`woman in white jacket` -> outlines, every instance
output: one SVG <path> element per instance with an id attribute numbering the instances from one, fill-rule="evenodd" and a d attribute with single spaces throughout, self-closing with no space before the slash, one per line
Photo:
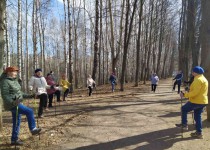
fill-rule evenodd
<path id="1" fill-rule="evenodd" d="M 92 90 L 94 86 L 95 88 L 95 82 L 92 78 L 91 75 L 88 75 L 87 82 L 87 86 L 89 90 L 89 96 L 93 95 L 92 94 Z"/>
<path id="2" fill-rule="evenodd" d="M 37 95 L 40 100 L 38 113 L 38 117 L 42 118 L 43 117 L 42 113 L 43 115 L 43 110 L 44 106 L 46 109 L 47 105 L 47 100 L 48 98 L 46 89 L 54 88 L 54 87 L 47 84 L 46 80 L 42 75 L 42 70 L 40 69 L 36 69 L 35 72 L 34 76 L 31 77 L 29 81 L 29 88 L 32 92 L 33 89 L 33 92 Z"/>

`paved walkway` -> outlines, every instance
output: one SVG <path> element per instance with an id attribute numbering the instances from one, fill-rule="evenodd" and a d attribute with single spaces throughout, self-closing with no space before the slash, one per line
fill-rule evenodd
<path id="1" fill-rule="evenodd" d="M 192 119 L 191 115 L 188 116 L 190 125 L 189 127 L 189 131 L 184 133 L 184 138 L 181 138 L 180 129 L 175 128 L 174 124 L 180 122 L 180 107 L 181 105 L 179 97 L 176 92 L 171 91 L 171 80 L 165 80 L 160 82 L 156 93 L 149 92 L 150 87 L 146 87 L 146 92 L 134 87 L 131 91 L 126 91 L 124 95 L 117 95 L 113 94 L 107 97 L 93 96 L 93 100 L 88 103 L 84 102 L 83 109 L 87 114 L 86 120 L 78 121 L 71 128 L 71 133 L 69 134 L 70 142 L 61 145 L 57 147 L 53 147 L 53 149 L 72 150 L 161 150 L 165 149 L 176 150 L 210 150 L 210 123 L 204 120 L 204 133 L 205 139 L 201 140 L 191 138 L 190 134 L 194 127 L 192 124 Z M 206 113 L 205 111 L 203 118 L 206 119 Z"/>

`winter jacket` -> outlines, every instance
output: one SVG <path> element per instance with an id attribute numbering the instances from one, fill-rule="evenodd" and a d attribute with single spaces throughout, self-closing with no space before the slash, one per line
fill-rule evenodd
<path id="1" fill-rule="evenodd" d="M 152 76 L 151 79 L 151 84 L 153 84 L 157 85 L 159 80 L 158 76 L 156 75 L 154 76 Z"/>
<path id="2" fill-rule="evenodd" d="M 93 88 L 93 86 L 95 83 L 95 81 L 91 78 L 87 78 L 87 87 L 89 87 Z"/>
<path id="3" fill-rule="evenodd" d="M 117 83 L 116 82 L 116 77 L 114 75 L 110 75 L 109 81 L 113 84 Z"/>
<path id="4" fill-rule="evenodd" d="M 10 110 L 15 107 L 18 106 L 13 102 L 15 101 L 19 101 L 20 103 L 23 99 L 24 98 L 32 98 L 32 95 L 26 94 L 25 94 L 21 91 L 21 87 L 16 78 L 6 77 L 4 73 L 1 77 L 1 94 L 3 101 L 5 111 L 6 110 Z"/>
<path id="5" fill-rule="evenodd" d="M 31 91 L 32 89 L 35 94 L 36 92 L 36 95 L 40 95 L 45 93 L 46 95 L 47 93 L 46 89 L 50 89 L 51 86 L 48 85 L 45 78 L 44 77 L 32 76 L 29 81 L 29 88 Z"/>
<path id="6" fill-rule="evenodd" d="M 177 84 L 180 84 L 181 85 L 182 80 L 183 76 L 183 73 L 178 73 L 180 74 L 177 74 L 175 78 L 172 80 L 176 80 Z"/>
<path id="7" fill-rule="evenodd" d="M 184 96 L 185 97 L 190 99 L 188 100 L 192 103 L 199 104 L 208 104 L 208 82 L 206 78 L 202 75 L 198 75 L 194 77 L 194 81 L 192 83 L 190 87 L 190 91 L 185 93 Z"/>
<path id="8" fill-rule="evenodd" d="M 65 92 L 68 88 L 69 90 L 69 88 L 71 84 L 66 80 L 60 79 L 59 85 L 62 87 L 62 91 L 64 91 Z"/>
<path id="9" fill-rule="evenodd" d="M 47 76 L 49 77 L 46 77 L 46 81 L 49 86 L 55 86 L 56 84 L 52 77 L 51 76 Z M 54 89 L 50 88 L 52 89 L 47 89 L 47 94 L 54 94 L 56 90 L 57 89 L 52 88 Z"/>

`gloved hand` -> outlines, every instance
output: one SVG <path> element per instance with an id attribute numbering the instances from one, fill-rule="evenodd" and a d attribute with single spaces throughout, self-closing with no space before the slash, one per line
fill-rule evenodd
<path id="1" fill-rule="evenodd" d="M 18 98 L 15 97 L 13 100 L 13 105 L 17 106 L 19 103 L 20 105 L 20 103 L 22 100 L 20 97 Z"/>
<path id="2" fill-rule="evenodd" d="M 180 95 L 181 100 L 184 96 L 184 94 L 181 90 Z"/>
<path id="3" fill-rule="evenodd" d="M 55 90 L 60 90 L 60 88 L 58 87 L 54 87 Z"/>
<path id="4" fill-rule="evenodd" d="M 185 87 L 185 91 L 189 91 L 189 87 Z"/>
<path id="5" fill-rule="evenodd" d="M 27 97 L 31 98 L 35 98 L 35 94 L 29 94 L 29 96 Z"/>
<path id="6" fill-rule="evenodd" d="M 14 102 L 13 100 L 13 105 L 16 106 L 20 103 L 19 100 L 15 100 Z"/>

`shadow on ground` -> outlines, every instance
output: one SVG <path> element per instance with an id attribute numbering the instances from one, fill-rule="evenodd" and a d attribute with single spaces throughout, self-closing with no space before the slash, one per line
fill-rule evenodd
<path id="1" fill-rule="evenodd" d="M 134 146 L 135 148 L 132 150 L 161 150 L 166 149 L 171 147 L 176 143 L 180 141 L 193 140 L 195 140 L 193 138 L 189 137 L 185 138 L 181 138 L 180 131 L 179 129 L 175 128 L 168 128 L 170 129 L 166 129 L 152 132 L 134 136 L 124 138 L 108 142 L 90 145 L 76 148 L 75 150 L 113 150 L 122 148 L 126 149 L 126 148 Z"/>

